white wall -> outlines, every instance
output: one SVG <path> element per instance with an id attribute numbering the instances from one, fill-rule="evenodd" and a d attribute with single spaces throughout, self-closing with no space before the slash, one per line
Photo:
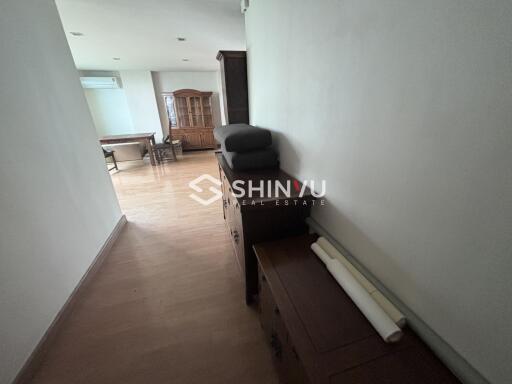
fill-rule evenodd
<path id="1" fill-rule="evenodd" d="M 133 125 L 134 132 L 156 132 L 155 138 L 159 141 L 162 139 L 162 131 L 152 78 L 150 71 L 121 71 L 120 73 Z"/>
<path id="2" fill-rule="evenodd" d="M 155 132 L 157 141 L 162 138 L 162 132 L 151 72 L 142 70 L 120 71 L 79 71 L 81 76 L 113 76 L 121 78 L 121 89 L 84 89 L 85 94 L 98 136 L 106 135 L 127 134 L 145 132 Z"/>
<path id="3" fill-rule="evenodd" d="M 214 71 L 194 72 L 183 72 L 163 71 L 161 72 L 153 72 L 153 80 L 158 103 L 161 123 L 163 131 L 168 133 L 168 119 L 167 114 L 161 93 L 164 92 L 172 92 L 181 89 L 194 89 L 207 92 L 213 92 L 212 97 L 212 110 L 214 126 L 221 126 L 221 116 L 219 100 L 219 95 L 218 72 Z"/>
<path id="4" fill-rule="evenodd" d="M 84 89 L 84 91 L 98 136 L 109 135 L 135 133 L 135 132 L 126 96 L 124 89 Z"/>
<path id="5" fill-rule="evenodd" d="M 95 257 L 121 216 L 117 200 L 105 164 L 78 77 L 53 0 L 24 1 L 3 0 L 0 5 L 0 135 L 0 383 L 6 384 L 11 382 Z"/>
<path id="6" fill-rule="evenodd" d="M 313 216 L 394 293 L 471 364 L 493 383 L 508 383 L 512 375 L 512 366 L 509 361 L 512 348 L 512 280 L 509 275 L 512 270 L 512 65 L 512 3 L 507 0 L 481 1 L 436 0 L 432 1 L 407 0 L 381 1 L 369 0 L 325 1 L 260 0 L 252 2 L 246 15 L 251 123 L 275 130 L 283 168 L 303 179 L 327 179 L 327 207 L 314 209 Z"/>

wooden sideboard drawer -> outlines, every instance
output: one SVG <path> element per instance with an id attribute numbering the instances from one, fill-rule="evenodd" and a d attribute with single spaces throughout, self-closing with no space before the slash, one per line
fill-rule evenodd
<path id="1" fill-rule="evenodd" d="M 274 299 L 265 274 L 261 271 L 261 267 L 258 264 L 259 272 L 259 284 L 258 305 L 260 322 L 265 334 L 267 341 L 270 345 L 272 350 L 272 359 L 281 383 L 300 384 L 305 384 L 309 383 L 306 373 L 302 365 L 299 357 L 286 328 L 281 316 L 280 310 Z"/>
<path id="2" fill-rule="evenodd" d="M 246 268 L 245 263 L 244 241 L 243 238 L 243 230 L 240 222 L 237 218 L 235 212 L 234 217 L 233 226 L 229 229 L 234 250 L 236 256 L 240 266 L 242 273 L 244 273 Z"/>
<path id="3" fill-rule="evenodd" d="M 274 321 L 273 313 L 277 307 L 274 300 L 266 279 L 263 273 L 259 269 L 258 300 L 258 305 L 260 317 L 260 321 L 262 328 L 264 331 L 267 342 L 271 343 L 272 339 L 273 327 L 273 319 Z"/>
<path id="4" fill-rule="evenodd" d="M 220 173 L 221 185 L 223 193 L 223 204 L 224 216 L 229 235 L 231 239 L 236 257 L 243 274 L 245 273 L 245 258 L 244 241 L 242 221 L 239 202 L 237 200 L 233 195 L 231 186 L 227 180 L 226 176 L 220 168 Z"/>

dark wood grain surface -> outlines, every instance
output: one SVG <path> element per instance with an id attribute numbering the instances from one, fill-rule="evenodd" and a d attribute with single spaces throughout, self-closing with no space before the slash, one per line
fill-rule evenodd
<path id="1" fill-rule="evenodd" d="M 226 120 L 226 124 L 244 123 L 249 124 L 249 118 L 248 86 L 247 77 L 247 64 L 245 51 L 224 51 L 218 51 L 217 58 L 220 64 L 221 85 L 223 96 L 223 103 L 224 115 Z"/>
<path id="2" fill-rule="evenodd" d="M 320 261 L 310 249 L 311 243 L 315 241 L 315 237 L 310 235 L 301 236 L 255 245 L 254 250 L 265 281 L 261 286 L 268 285 L 273 299 L 264 298 L 266 303 L 275 302 L 275 309 L 286 328 L 286 337 L 290 340 L 310 383 L 416 383 L 457 383 L 458 381 L 448 369 L 442 364 L 422 341 L 409 329 L 404 329 L 404 336 L 400 342 L 393 344 L 385 343 Z M 262 319 L 265 319 L 264 309 L 261 307 Z"/>

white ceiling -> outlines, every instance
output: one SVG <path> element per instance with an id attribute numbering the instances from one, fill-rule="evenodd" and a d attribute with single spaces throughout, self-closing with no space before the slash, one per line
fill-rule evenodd
<path id="1" fill-rule="evenodd" d="M 85 70 L 122 70 L 133 69 L 158 71 L 163 70 L 197 71 L 202 70 L 218 70 L 218 63 L 216 59 L 217 50 L 245 50 L 244 22 L 239 0 L 56 0 L 57 5 L 67 37 L 77 68 Z M 85 36 L 78 37 L 72 36 L 69 32 L 81 32 Z M 185 42 L 177 42 L 177 36 L 187 37 Z M 112 57 L 119 57 L 121 61 L 115 61 Z M 188 62 L 181 61 L 187 57 Z"/>

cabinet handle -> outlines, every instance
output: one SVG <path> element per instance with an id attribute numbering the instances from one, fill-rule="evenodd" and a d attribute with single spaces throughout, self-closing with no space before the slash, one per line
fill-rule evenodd
<path id="1" fill-rule="evenodd" d="M 274 312 L 276 315 L 280 315 L 280 311 L 278 307 L 277 306 L 274 308 Z"/>
<path id="2" fill-rule="evenodd" d="M 235 230 L 233 233 L 233 236 L 236 244 L 237 242 L 237 245 L 240 239 L 240 236 L 238 232 L 238 231 Z"/>

